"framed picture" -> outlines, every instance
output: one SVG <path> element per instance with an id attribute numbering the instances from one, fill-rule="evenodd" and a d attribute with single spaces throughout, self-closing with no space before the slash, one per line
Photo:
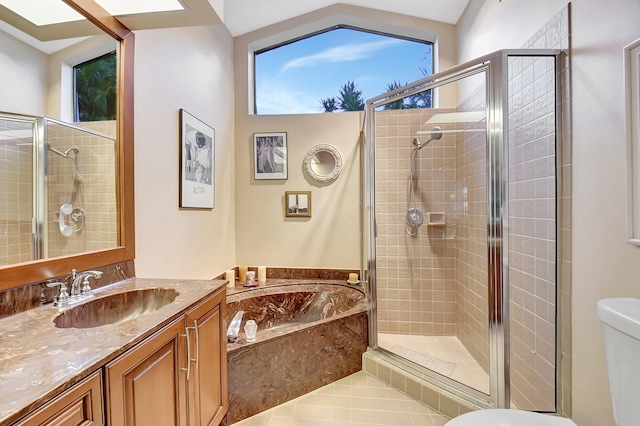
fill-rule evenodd
<path id="1" fill-rule="evenodd" d="M 213 209 L 215 205 L 215 174 L 214 170 L 215 164 L 215 130 L 183 109 L 179 110 L 180 131 L 180 160 L 179 197 L 179 207 L 186 208 Z"/>
<path id="2" fill-rule="evenodd" d="M 254 179 L 259 180 L 273 180 L 282 179 L 286 180 L 288 176 L 287 151 L 287 136 L 286 132 L 278 132 L 274 133 L 254 133 L 253 138 Z"/>
<path id="3" fill-rule="evenodd" d="M 628 192 L 627 197 L 627 212 L 628 243 L 640 246 L 640 39 L 624 47 L 624 68 L 625 92 L 627 155 Z"/>
<path id="4" fill-rule="evenodd" d="M 285 191 L 285 217 L 311 217 L 311 191 Z"/>

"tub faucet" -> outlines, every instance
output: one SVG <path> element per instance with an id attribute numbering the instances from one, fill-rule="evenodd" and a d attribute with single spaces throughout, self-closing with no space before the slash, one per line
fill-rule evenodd
<path id="1" fill-rule="evenodd" d="M 238 311 L 234 316 L 228 328 L 227 333 L 227 339 L 229 343 L 234 343 L 238 339 L 239 335 L 240 328 L 244 311 Z"/>

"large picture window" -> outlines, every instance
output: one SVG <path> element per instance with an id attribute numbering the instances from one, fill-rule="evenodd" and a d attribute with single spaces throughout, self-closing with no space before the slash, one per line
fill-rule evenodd
<path id="1" fill-rule="evenodd" d="M 255 52 L 255 114 L 285 114 L 353 111 L 363 110 L 365 100 L 433 74 L 433 45 L 429 42 L 380 33 L 374 33 L 350 27 L 340 27 L 312 34 Z M 418 96 L 387 105 L 387 109 L 418 108 L 431 108 L 431 93 L 427 92 Z"/>
<path id="2" fill-rule="evenodd" d="M 117 71 L 116 66 L 116 51 L 110 53 L 80 64 L 74 67 L 74 111 L 75 121 L 79 122 L 116 120 Z"/>

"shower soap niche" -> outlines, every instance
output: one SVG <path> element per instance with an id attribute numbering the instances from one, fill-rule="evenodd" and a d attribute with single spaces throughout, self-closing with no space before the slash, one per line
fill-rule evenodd
<path id="1" fill-rule="evenodd" d="M 446 225 L 445 214 L 444 212 L 427 212 L 427 226 L 444 226 Z"/>

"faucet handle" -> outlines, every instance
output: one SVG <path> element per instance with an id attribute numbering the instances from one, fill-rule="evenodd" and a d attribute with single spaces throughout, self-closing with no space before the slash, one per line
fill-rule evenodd
<path id="1" fill-rule="evenodd" d="M 92 290 L 90 286 L 89 277 L 90 276 L 87 276 L 83 279 L 81 291 L 81 295 L 86 296 L 91 294 Z"/>
<path id="2" fill-rule="evenodd" d="M 59 292 L 54 298 L 54 306 L 57 307 L 65 306 L 69 300 L 69 295 L 66 284 L 65 282 L 52 282 L 45 284 L 51 288 L 55 287 L 59 287 Z"/>

